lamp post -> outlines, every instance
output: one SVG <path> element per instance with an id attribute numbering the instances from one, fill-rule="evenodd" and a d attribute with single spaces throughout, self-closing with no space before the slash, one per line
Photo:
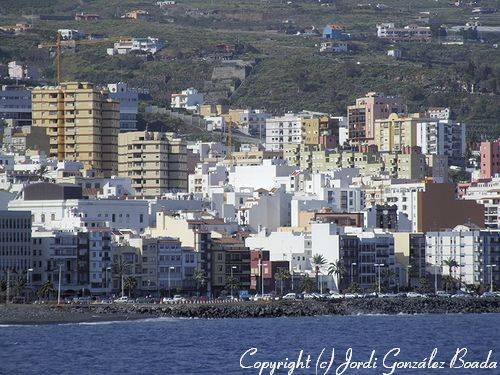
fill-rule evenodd
<path id="1" fill-rule="evenodd" d="M 58 292 L 57 305 L 60 305 L 61 291 L 61 287 L 62 269 L 62 264 L 59 264 L 59 269 L 58 286 Z"/>
<path id="2" fill-rule="evenodd" d="M 170 299 L 171 297 L 171 281 L 170 274 L 171 270 L 175 270 L 175 267 L 171 266 L 168 269 L 168 294 Z"/>
<path id="3" fill-rule="evenodd" d="M 353 282 L 353 267 L 357 265 L 357 263 L 356 262 L 352 262 L 350 267 L 351 269 L 350 280 L 350 284 L 354 283 Z"/>
<path id="4" fill-rule="evenodd" d="M 493 268 L 496 267 L 496 264 L 491 264 L 489 265 L 485 265 L 487 266 L 485 267 L 490 269 L 490 292 L 493 292 Z"/>
<path id="5" fill-rule="evenodd" d="M 231 269 L 231 297 L 233 297 L 233 271 L 234 270 L 238 267 L 234 266 L 232 266 Z"/>
<path id="6" fill-rule="evenodd" d="M 265 294 L 264 293 L 264 282 L 263 267 L 263 263 L 261 259 L 259 259 L 258 266 L 260 271 L 261 281 L 261 295 Z"/>
<path id="7" fill-rule="evenodd" d="M 407 281 L 406 279 L 407 286 L 408 288 L 412 288 L 411 287 L 410 283 L 411 285 L 410 273 L 409 275 L 410 271 L 410 270 L 412 267 L 411 265 L 407 265 L 406 268 L 406 275 Z"/>
<path id="8" fill-rule="evenodd" d="M 105 295 L 108 295 L 108 270 L 111 271 L 111 267 L 106 267 L 105 270 Z"/>
<path id="9" fill-rule="evenodd" d="M 31 283 L 30 272 L 32 272 L 35 270 L 32 268 L 28 268 L 27 270 L 26 281 L 28 289 L 31 291 Z M 31 294 L 29 293 L 27 293 L 27 298 L 28 296 L 28 294 Z"/>
<path id="10" fill-rule="evenodd" d="M 375 267 L 378 267 L 378 292 L 380 295 L 381 291 L 381 267 L 382 267 L 385 265 L 380 263 L 378 264 L 374 264 Z"/>

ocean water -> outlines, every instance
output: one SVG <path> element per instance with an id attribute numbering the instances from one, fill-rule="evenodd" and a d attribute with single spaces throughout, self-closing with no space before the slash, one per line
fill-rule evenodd
<path id="1" fill-rule="evenodd" d="M 266 374 L 270 374 L 274 361 L 282 361 L 286 367 L 275 370 L 274 374 L 458 374 L 500 374 L 500 368 L 480 369 L 463 367 L 478 366 L 490 354 L 489 367 L 500 361 L 500 314 L 464 315 L 371 316 L 335 316 L 255 319 L 225 319 L 217 320 L 169 318 L 122 322 L 90 323 L 30 326 L 0 326 L 0 374 L 7 374 Z M 369 359 L 374 350 L 371 367 L 363 369 L 346 368 L 346 361 L 352 366 L 370 366 Z M 457 350 L 461 350 L 453 367 L 449 367 Z M 420 366 L 427 368 L 396 368 L 400 366 Z M 428 364 L 432 351 L 436 350 L 434 359 Z M 296 364 L 302 350 L 301 366 Z M 333 360 L 330 365 L 333 350 Z"/>

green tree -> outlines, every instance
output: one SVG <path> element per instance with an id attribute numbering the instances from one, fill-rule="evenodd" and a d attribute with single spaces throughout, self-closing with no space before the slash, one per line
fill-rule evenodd
<path id="1" fill-rule="evenodd" d="M 330 264 L 328 270 L 328 275 L 333 276 L 331 275 L 335 275 L 336 278 L 337 288 L 340 293 L 340 287 L 341 279 L 346 273 L 346 269 L 343 264 L 344 263 L 340 260 L 335 261 L 337 262 L 331 263 Z"/>
<path id="2" fill-rule="evenodd" d="M 137 287 L 137 280 L 136 278 L 132 276 L 129 276 L 125 278 L 124 283 L 124 288 L 128 290 L 128 297 L 130 298 L 133 292 Z"/>
<path id="3" fill-rule="evenodd" d="M 56 291 L 53 286 L 51 281 L 47 280 L 40 288 L 38 291 L 38 295 L 42 298 L 46 298 L 50 299 L 51 295 L 55 294 L 57 292 Z"/>
<path id="4" fill-rule="evenodd" d="M 230 289 L 231 292 L 231 296 L 233 296 L 233 292 L 235 289 L 237 292 L 240 287 L 240 284 L 238 279 L 237 278 L 233 276 L 229 276 L 226 281 L 226 287 Z"/>
<path id="5" fill-rule="evenodd" d="M 204 271 L 202 270 L 196 270 L 193 274 L 193 279 L 195 280 L 197 287 L 197 296 L 201 295 L 200 294 L 200 287 L 203 287 L 206 281 L 206 276 Z"/>
<path id="6" fill-rule="evenodd" d="M 430 293 L 432 290 L 431 286 L 428 279 L 426 278 L 420 278 L 418 286 L 417 291 L 424 294 L 426 293 Z"/>
<path id="7" fill-rule="evenodd" d="M 454 259 L 450 258 L 443 260 L 443 264 L 448 267 L 448 275 L 449 276 L 445 278 L 445 280 L 446 289 L 447 291 L 449 286 L 452 290 L 454 288 L 454 284 L 455 284 L 452 274 L 453 269 L 459 267 L 459 265 Z"/>
<path id="8" fill-rule="evenodd" d="M 283 281 L 290 278 L 290 274 L 288 270 L 284 268 L 280 268 L 275 275 L 275 277 L 279 282 L 280 280 L 280 294 L 283 295 Z"/>
<path id="9" fill-rule="evenodd" d="M 347 293 L 359 293 L 361 292 L 361 288 L 360 288 L 359 284 L 358 284 L 354 282 L 350 284 L 346 290 Z"/>
<path id="10" fill-rule="evenodd" d="M 311 292 L 314 288 L 314 283 L 313 279 L 306 275 L 306 276 L 303 277 L 300 284 L 301 290 L 307 293 Z"/>
<path id="11" fill-rule="evenodd" d="M 20 277 L 15 281 L 14 286 L 14 294 L 17 296 L 21 296 L 21 295 L 25 290 L 27 286 L 27 282 L 25 278 L 24 277 Z"/>
<path id="12" fill-rule="evenodd" d="M 129 263 L 120 255 L 113 265 L 113 270 L 114 274 L 118 276 L 119 288 L 121 291 L 122 287 L 122 283 L 124 279 L 124 277 L 128 274 L 130 270 L 131 264 Z"/>
<path id="13" fill-rule="evenodd" d="M 316 288 L 319 289 L 319 276 L 318 278 L 320 268 L 324 265 L 326 264 L 326 260 L 323 255 L 317 254 L 316 254 L 312 257 L 311 262 L 315 271 L 316 284 Z"/>

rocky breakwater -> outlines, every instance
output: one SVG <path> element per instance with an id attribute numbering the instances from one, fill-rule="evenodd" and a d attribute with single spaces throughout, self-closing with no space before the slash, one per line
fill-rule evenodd
<path id="1" fill-rule="evenodd" d="M 141 304 L 118 304 L 66 305 L 59 306 L 51 305 L 0 305 L 0 324 L 37 324 L 124 320 L 164 317 L 205 318 L 215 319 L 224 318 L 256 318 L 313 316 L 326 315 L 389 314 L 438 314 L 461 313 L 500 313 L 500 298 L 485 299 L 479 298 L 379 298 L 368 299 L 361 298 L 357 299 L 331 300 L 322 301 L 318 300 L 251 302 L 216 303 L 188 303 L 167 305 Z"/>
<path id="2" fill-rule="evenodd" d="M 296 301 L 247 302 L 233 303 L 209 303 L 199 304 L 193 303 L 170 305 L 112 305 L 90 306 L 94 313 L 103 314 L 124 314 L 131 313 L 137 315 L 172 317 L 205 318 L 248 318 L 294 316 L 343 315 L 368 314 L 420 314 L 473 313 L 500 313 L 500 299 L 460 298 L 383 298 L 363 299 L 354 299 L 320 301 L 316 300 Z"/>

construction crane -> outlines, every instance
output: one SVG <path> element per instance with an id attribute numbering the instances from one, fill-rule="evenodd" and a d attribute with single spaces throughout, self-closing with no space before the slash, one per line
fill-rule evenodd
<path id="1" fill-rule="evenodd" d="M 83 40 L 76 40 L 66 41 L 62 39 L 60 32 L 57 32 L 56 43 L 43 43 L 38 45 L 38 48 L 56 48 L 56 75 L 57 83 L 61 83 L 62 61 L 62 48 L 66 45 L 70 44 L 64 42 L 71 42 L 71 46 L 84 45 L 95 45 L 118 41 L 123 40 L 129 40 L 132 38 L 123 36 L 119 37 L 113 37 L 101 39 Z"/>

